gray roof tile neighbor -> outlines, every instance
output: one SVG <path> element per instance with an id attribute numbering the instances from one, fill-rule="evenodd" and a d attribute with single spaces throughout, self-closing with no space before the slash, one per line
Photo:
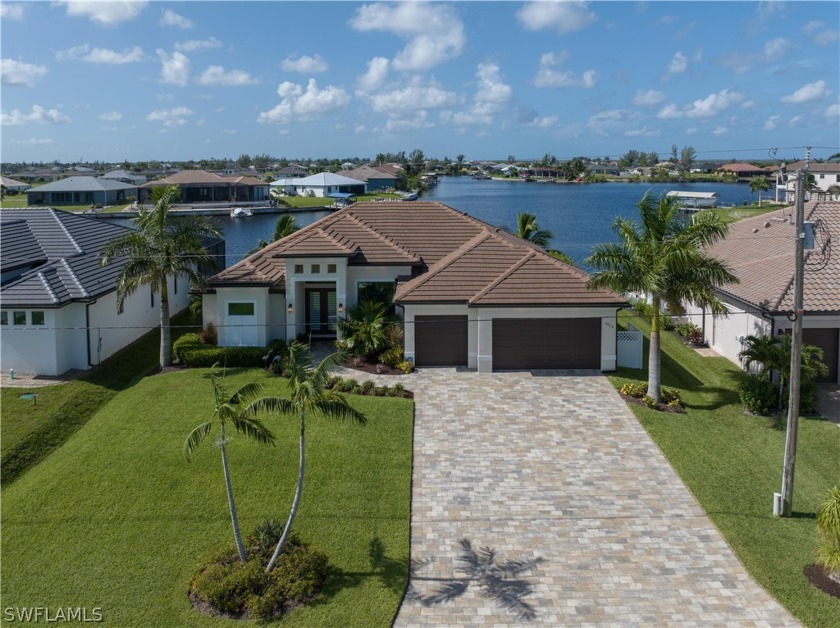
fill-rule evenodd
<path id="1" fill-rule="evenodd" d="M 3 307 L 59 307 L 73 300 L 94 298 L 114 289 L 116 280 L 124 264 L 120 259 L 102 268 L 99 263 L 100 251 L 108 242 L 129 232 L 129 228 L 108 223 L 94 218 L 57 210 L 56 209 L 0 209 L 0 234 L 2 238 L 2 273 L 29 266 L 21 275 L 0 286 Z"/>
<path id="2" fill-rule="evenodd" d="M 115 180 L 106 179 L 90 176 L 72 176 L 43 185 L 36 188 L 30 188 L 28 192 L 86 192 L 95 191 L 118 190 L 136 189 L 137 186 L 125 183 Z"/>

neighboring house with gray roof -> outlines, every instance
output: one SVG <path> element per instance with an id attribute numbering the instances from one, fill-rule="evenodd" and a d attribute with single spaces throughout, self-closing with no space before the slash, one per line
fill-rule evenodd
<path id="1" fill-rule="evenodd" d="M 795 233 L 791 218 L 795 213 L 793 206 L 730 224 L 728 236 L 709 248 L 710 254 L 728 263 L 741 282 L 717 290 L 718 295 L 727 307 L 730 316 L 713 318 L 710 313 L 694 306 L 688 306 L 689 319 L 704 330 L 704 335 L 713 349 L 736 363 L 741 363 L 738 356 L 746 336 L 788 333 L 792 329 L 793 283 L 795 268 Z M 840 242 L 840 202 L 812 202 L 805 205 L 805 219 L 819 223 L 815 249 L 807 252 L 803 290 L 804 297 L 803 342 L 821 347 L 830 373 L 820 381 L 838 382 L 840 368 L 840 255 L 832 251 L 827 241 Z"/>
<path id="2" fill-rule="evenodd" d="M 513 369 L 577 368 L 611 371 L 616 368 L 616 313 L 627 301 L 610 290 L 588 290 L 586 272 L 555 259 L 538 246 L 437 202 L 417 201 L 413 202 L 363 202 L 350 205 L 266 247 L 211 278 L 203 295 L 204 323 L 216 325 L 220 345 L 265 345 L 274 338 L 293 339 L 299 335 L 335 337 L 335 321 L 343 312 L 371 294 L 391 294 L 404 319 L 405 356 L 419 366 L 463 366 L 483 372 Z"/>
<path id="3" fill-rule="evenodd" d="M 393 173 L 384 171 L 367 165 L 363 165 L 353 169 L 339 171 L 337 174 L 343 176 L 362 181 L 366 183 L 368 192 L 389 188 L 396 188 L 399 177 Z"/>
<path id="4" fill-rule="evenodd" d="M 23 191 L 30 188 L 32 186 L 28 183 L 20 181 L 4 176 L 0 176 L 0 185 L 4 190 L 17 191 Z"/>
<path id="5" fill-rule="evenodd" d="M 138 190 L 137 186 L 119 181 L 114 181 L 91 176 L 72 176 L 64 179 L 33 188 L 27 189 L 27 204 L 31 206 L 44 205 L 50 206 L 73 205 L 112 205 L 127 202 L 128 197 L 136 197 Z"/>
<path id="6" fill-rule="evenodd" d="M 366 182 L 329 172 L 322 172 L 311 176 L 295 179 L 294 183 L 297 194 L 302 196 L 321 197 L 328 197 L 334 194 L 365 194 L 367 187 Z"/>
<path id="7" fill-rule="evenodd" d="M 105 179 L 119 181 L 133 185 L 139 186 L 147 182 L 147 177 L 134 174 L 125 170 L 115 170 L 104 173 L 100 178 Z"/>
<path id="8" fill-rule="evenodd" d="M 3 370 L 54 376 L 72 369 L 85 369 L 97 364 L 159 325 L 159 301 L 148 286 L 143 286 L 126 299 L 121 312 L 116 309 L 116 280 L 123 267 L 123 261 L 116 261 L 103 267 L 99 263 L 100 251 L 108 242 L 129 232 L 128 228 L 90 217 L 54 209 L 0 209 L 0 340 Z M 172 278 L 169 283 L 170 306 L 173 314 L 187 307 L 189 286 L 185 278 Z"/>

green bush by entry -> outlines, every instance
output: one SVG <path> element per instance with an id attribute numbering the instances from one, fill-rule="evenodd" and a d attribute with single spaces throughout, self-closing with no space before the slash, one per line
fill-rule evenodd
<path id="1" fill-rule="evenodd" d="M 186 349 L 192 349 L 206 346 L 202 342 L 198 333 L 186 333 L 175 341 L 172 346 L 172 351 L 175 358 L 182 363 L 184 362 L 183 353 Z"/>
<path id="2" fill-rule="evenodd" d="M 756 374 L 750 374 L 739 386 L 739 395 L 741 402 L 748 411 L 755 415 L 764 416 L 768 415 L 775 406 L 778 398 L 776 387 L 772 382 L 767 379 Z"/>
<path id="3" fill-rule="evenodd" d="M 187 347 L 182 350 L 182 363 L 189 367 L 211 367 L 217 363 L 223 367 L 253 367 L 262 366 L 262 359 L 266 351 L 263 347 L 219 347 L 202 345 L 198 347 Z"/>

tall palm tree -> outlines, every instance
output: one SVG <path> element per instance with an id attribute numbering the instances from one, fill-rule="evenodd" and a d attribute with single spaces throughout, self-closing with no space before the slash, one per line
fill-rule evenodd
<path id="1" fill-rule="evenodd" d="M 180 276 L 185 277 L 194 285 L 203 283 L 204 278 L 199 268 L 215 266 L 215 258 L 205 249 L 203 240 L 208 237 L 219 237 L 220 231 L 207 217 L 197 216 L 174 220 L 169 212 L 173 203 L 181 197 L 178 186 L 157 187 L 152 191 L 153 209 L 141 212 L 136 220 L 137 229 L 109 243 L 101 252 L 99 263 L 103 266 L 119 258 L 128 258 L 117 280 L 117 309 L 121 312 L 126 298 L 142 286 L 149 285 L 153 293 L 159 293 L 160 326 L 161 334 L 159 363 L 162 368 L 171 364 L 170 315 L 167 278 Z"/>
<path id="2" fill-rule="evenodd" d="M 264 248 L 269 244 L 294 233 L 300 229 L 293 215 L 288 213 L 283 213 L 277 219 L 274 231 L 272 235 L 272 240 L 269 242 L 259 238 L 257 247 L 248 253 L 253 253 Z"/>
<path id="3" fill-rule="evenodd" d="M 758 206 L 761 207 L 761 192 L 769 190 L 771 186 L 768 178 L 764 176 L 756 176 L 751 179 L 749 185 L 751 192 L 758 194 Z"/>
<path id="4" fill-rule="evenodd" d="M 739 281 L 725 263 L 714 258 L 704 251 L 706 247 L 726 235 L 728 227 L 713 212 L 701 212 L 691 220 L 680 208 L 675 198 L 663 195 L 656 201 L 647 192 L 637 205 L 640 211 L 641 223 L 618 217 L 613 222 L 613 231 L 619 236 L 621 243 L 597 243 L 585 264 L 596 269 L 587 284 L 592 288 L 609 288 L 617 291 L 647 294 L 652 298 L 649 362 L 648 395 L 659 401 L 661 372 L 660 335 L 660 310 L 663 303 L 668 304 L 673 311 L 680 311 L 680 302 L 689 301 L 703 307 L 708 307 L 714 315 L 726 315 L 727 309 L 713 293 L 714 287 Z"/>
<path id="5" fill-rule="evenodd" d="M 280 400 L 279 407 L 284 414 L 299 418 L 299 468 L 295 494 L 289 515 L 281 537 L 266 568 L 266 574 L 272 570 L 286 543 L 298 509 L 303 489 L 305 465 L 305 428 L 307 415 L 314 413 L 333 419 L 348 419 L 364 425 L 367 420 L 365 416 L 350 406 L 344 396 L 327 388 L 330 372 L 343 361 L 344 357 L 342 353 L 335 353 L 323 359 L 316 368 L 312 366 L 312 356 L 307 346 L 294 341 L 288 348 L 291 398 Z"/>
<path id="6" fill-rule="evenodd" d="M 230 396 L 224 385 L 224 378 L 211 371 L 211 378 L 214 392 L 215 408 L 213 417 L 219 426 L 220 436 L 218 443 L 221 454 L 225 484 L 233 531 L 239 557 L 243 562 L 247 560 L 247 555 L 240 530 L 228 464 L 226 445 L 226 428 L 228 421 L 237 432 L 261 444 L 275 445 L 275 437 L 261 422 L 258 418 L 260 414 L 277 411 L 282 400 L 278 398 L 260 396 L 263 387 L 256 383 L 250 383 L 241 387 Z M 184 443 L 184 455 L 189 462 L 192 454 L 213 428 L 214 421 L 210 420 L 194 428 Z"/>
<path id="7" fill-rule="evenodd" d="M 546 247 L 553 238 L 553 233 L 548 230 L 540 229 L 535 215 L 527 212 L 517 213 L 517 225 L 515 235 L 540 247 Z"/>

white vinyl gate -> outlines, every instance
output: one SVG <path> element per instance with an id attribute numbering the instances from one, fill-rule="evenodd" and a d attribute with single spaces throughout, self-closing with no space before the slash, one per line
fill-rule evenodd
<path id="1" fill-rule="evenodd" d="M 617 339 L 617 366 L 630 368 L 641 369 L 643 366 L 643 333 L 636 328 L 632 324 L 628 323 L 628 329 L 625 331 L 618 330 L 616 335 Z"/>

